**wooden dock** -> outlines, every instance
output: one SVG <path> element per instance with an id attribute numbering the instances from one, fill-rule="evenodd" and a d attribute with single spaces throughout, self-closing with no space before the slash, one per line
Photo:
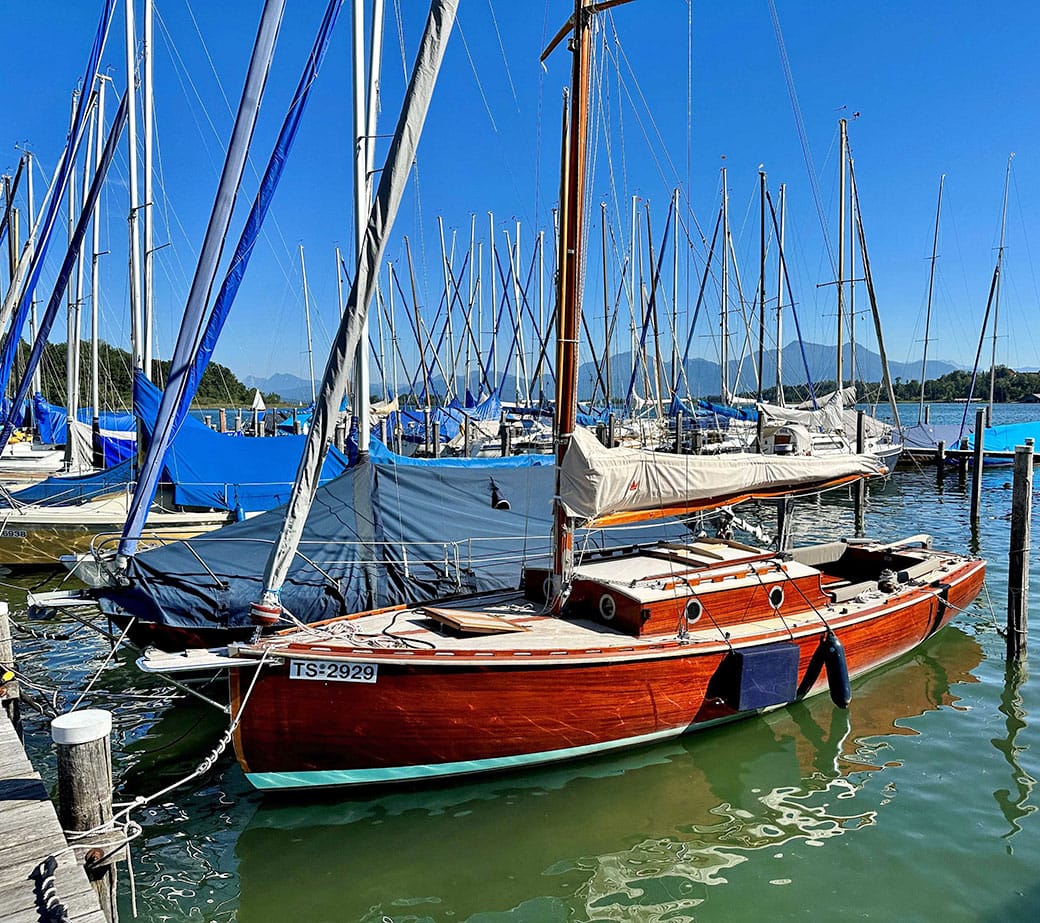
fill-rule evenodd
<path id="1" fill-rule="evenodd" d="M 78 923 L 106 923 L 97 895 L 69 847 L 44 783 L 31 764 L 6 712 L 0 707 L 0 919 L 8 923 L 37 923 L 41 921 L 62 919 L 60 912 L 46 913 L 46 896 L 31 876 L 39 864 L 51 855 L 56 859 L 51 897 L 64 907 L 68 920 Z"/>

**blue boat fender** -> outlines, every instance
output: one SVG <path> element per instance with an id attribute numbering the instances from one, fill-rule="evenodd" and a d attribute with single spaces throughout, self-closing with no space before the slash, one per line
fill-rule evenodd
<path id="1" fill-rule="evenodd" d="M 850 681 L 846 657 L 843 645 L 833 632 L 828 631 L 822 642 L 829 689 L 832 700 L 837 707 L 847 709 L 852 699 Z"/>

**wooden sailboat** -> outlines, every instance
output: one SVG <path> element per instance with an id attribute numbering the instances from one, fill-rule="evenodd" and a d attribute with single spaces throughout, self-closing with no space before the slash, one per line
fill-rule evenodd
<path id="1" fill-rule="evenodd" d="M 720 539 L 652 544 L 573 563 L 572 530 L 577 522 L 623 523 L 729 505 L 749 497 L 787 496 L 879 472 L 875 462 L 862 457 L 783 459 L 750 454 L 711 458 L 604 448 L 575 424 L 587 90 L 591 49 L 590 20 L 606 3 L 576 0 L 574 14 L 548 50 L 573 31 L 572 88 L 564 143 L 557 342 L 559 437 L 552 567 L 525 570 L 517 590 L 363 612 L 284 631 L 228 651 L 242 665 L 230 670 L 235 750 L 250 782 L 261 789 L 367 784 L 442 778 L 543 764 L 661 740 L 786 704 L 829 688 L 837 705 L 848 705 L 850 680 L 902 655 L 940 628 L 978 594 L 986 567 L 978 558 L 932 550 L 921 534 L 896 543 L 834 542 L 779 554 Z M 268 564 L 263 599 L 253 607 L 258 622 L 295 621 L 278 603 L 278 552 Z M 331 359 L 323 385 L 332 384 L 328 405 L 335 406 L 338 374 Z M 291 500 L 286 533 L 301 515 Z M 367 252 L 378 216 L 376 206 L 366 239 Z"/>

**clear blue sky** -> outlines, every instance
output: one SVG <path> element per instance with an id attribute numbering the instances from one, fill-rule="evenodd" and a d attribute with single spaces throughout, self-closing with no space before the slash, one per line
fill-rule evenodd
<path id="1" fill-rule="evenodd" d="M 1031 3 L 1013 2 L 989 9 L 973 2 L 883 2 L 854 4 L 783 2 L 779 14 L 820 186 L 831 244 L 836 236 L 837 118 L 859 112 L 849 128 L 871 258 L 890 354 L 903 361 L 919 355 L 938 177 L 947 174 L 931 355 L 970 365 L 994 263 L 1005 162 L 1014 150 L 999 361 L 1019 367 L 1040 367 L 1035 321 L 1039 297 L 1033 234 L 1040 205 L 1036 47 L 1040 47 L 1040 22 Z M 594 215 L 590 249 L 598 250 L 598 203 L 637 195 L 648 201 L 659 241 L 671 188 L 681 185 L 701 226 L 709 233 L 719 204 L 719 166 L 728 165 L 733 227 L 743 282 L 749 291 L 757 279 L 757 169 L 762 163 L 772 189 L 789 184 L 788 260 L 807 340 L 834 342 L 833 288 L 816 289 L 833 276 L 801 151 L 767 2 L 694 2 L 679 0 L 637 0 L 603 17 L 611 59 L 606 66 L 605 117 L 590 194 Z M 494 211 L 499 239 L 520 219 L 524 263 L 557 198 L 560 100 L 570 58 L 562 46 L 542 69 L 539 51 L 570 12 L 567 0 L 464 0 L 420 149 L 418 194 L 412 184 L 387 257 L 403 261 L 402 234 L 411 237 L 425 300 L 433 304 L 441 283 L 436 216 L 468 243 L 470 214 L 478 214 L 478 236 L 487 237 L 487 211 Z M 351 250 L 349 10 L 344 9 L 268 226 L 268 240 L 256 256 L 215 358 L 241 374 L 306 373 L 298 243 L 306 248 L 320 370 L 336 313 L 333 247 Z M 227 0 L 221 3 L 157 0 L 156 101 L 159 164 L 156 244 L 171 243 L 157 254 L 158 353 L 168 357 L 209 211 L 261 4 L 258 0 Z M 5 93 L 0 169 L 10 172 L 17 160 L 16 144 L 28 143 L 49 172 L 67 131 L 68 97 L 84 66 L 101 4 L 84 0 L 38 0 L 8 9 L 0 77 Z M 237 234 L 325 3 L 289 0 L 266 102 L 231 239 Z M 125 149 L 106 195 L 103 337 L 126 342 Z M 381 131 L 391 132 L 404 84 L 396 8 L 388 0 Z M 425 18 L 425 2 L 399 0 L 409 65 Z M 120 91 L 125 86 L 121 7 L 103 59 Z M 589 296 L 599 305 L 598 260 L 592 263 Z M 697 352 L 716 355 L 705 326 Z M 692 73 L 692 107 L 688 126 L 687 81 Z M 612 212 L 615 228 L 628 226 Z"/>

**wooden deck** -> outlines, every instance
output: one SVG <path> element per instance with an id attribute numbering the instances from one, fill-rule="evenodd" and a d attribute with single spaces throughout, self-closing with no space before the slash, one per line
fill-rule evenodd
<path id="1" fill-rule="evenodd" d="M 0 919 L 8 923 L 35 923 L 48 917 L 41 915 L 42 903 L 37 903 L 37 887 L 30 875 L 40 862 L 52 855 L 58 861 L 54 877 L 57 899 L 66 909 L 69 920 L 79 923 L 106 923 L 95 892 L 71 853 L 46 789 L 39 774 L 34 770 L 6 713 L 0 707 Z"/>

